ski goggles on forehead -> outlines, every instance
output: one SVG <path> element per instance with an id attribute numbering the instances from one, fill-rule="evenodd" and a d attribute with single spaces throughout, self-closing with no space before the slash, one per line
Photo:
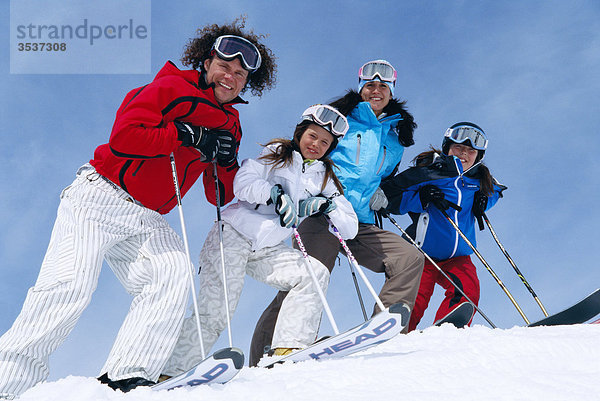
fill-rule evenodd
<path id="1" fill-rule="evenodd" d="M 257 71 L 261 64 L 261 56 L 256 46 L 245 38 L 233 35 L 224 35 L 217 38 L 212 48 L 220 58 L 229 61 L 239 56 L 243 68 L 251 72 Z"/>
<path id="2" fill-rule="evenodd" d="M 307 120 L 313 122 L 328 130 L 336 137 L 340 138 L 344 136 L 349 127 L 346 117 L 333 107 L 326 105 L 313 105 L 304 111 L 301 122 Z"/>
<path id="3" fill-rule="evenodd" d="M 378 77 L 381 81 L 395 83 L 397 77 L 397 73 L 393 66 L 387 62 L 383 61 L 372 61 L 365 64 L 359 69 L 359 79 L 364 80 L 372 80 Z"/>
<path id="4" fill-rule="evenodd" d="M 474 149 L 481 150 L 486 150 L 488 143 L 488 141 L 483 131 L 471 126 L 458 126 L 460 127 L 450 128 L 446 129 L 445 137 L 447 137 L 456 143 L 463 143 L 468 140 L 470 141 L 471 145 Z"/>

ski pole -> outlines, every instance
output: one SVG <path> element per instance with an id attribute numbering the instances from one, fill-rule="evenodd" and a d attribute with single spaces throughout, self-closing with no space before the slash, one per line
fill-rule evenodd
<path id="1" fill-rule="evenodd" d="M 357 280 L 354 268 L 352 263 L 351 262 L 349 257 L 348 257 L 350 269 L 354 284 L 361 308 L 362 313 L 365 321 L 369 320 L 368 319 L 363 300 L 359 285 Z"/>
<path id="2" fill-rule="evenodd" d="M 381 300 L 373 288 L 367 277 L 365 275 L 360 266 L 354 257 L 352 253 L 348 247 L 345 241 L 342 237 L 337 228 L 331 221 L 328 216 L 325 216 L 333 231 L 335 236 L 337 237 L 339 241 L 346 253 L 349 259 L 359 273 L 360 276 L 374 298 L 381 311 L 383 311 L 386 309 Z"/>
<path id="3" fill-rule="evenodd" d="M 525 286 L 531 294 L 537 303 L 540 307 L 545 316 L 548 317 L 549 315 L 542 303 L 533 289 L 529 284 L 512 259 L 500 241 L 493 228 L 486 214 L 483 212 L 483 217 L 493 237 L 500 249 L 503 253 Z"/>
<path id="4" fill-rule="evenodd" d="M 220 205 L 220 191 L 218 179 L 217 162 L 213 160 L 213 164 L 215 183 L 216 205 L 217 219 L 219 238 L 220 254 L 222 269 L 223 286 L 225 299 L 225 304 L 227 324 L 229 342 L 229 346 L 233 348 L 231 326 L 229 308 L 228 293 L 226 272 L 224 256 L 223 233 L 222 235 L 223 228 L 221 216 Z"/>
<path id="5" fill-rule="evenodd" d="M 439 209 L 445 217 L 450 223 L 461 237 L 469 246 L 481 261 L 488 271 L 496 281 L 509 298 L 519 313 L 527 324 L 531 323 L 530 322 L 512 295 L 508 290 L 504 284 L 479 252 L 454 221 L 449 216 L 445 210 Z"/>
<path id="6" fill-rule="evenodd" d="M 202 333 L 198 308 L 197 299 L 194 281 L 194 269 L 191 259 L 184 217 L 183 212 L 180 189 L 178 180 L 174 154 L 170 153 L 170 159 L 175 190 L 178 206 L 180 222 L 182 230 L 182 234 L 189 267 L 188 270 L 191 287 L 193 307 L 196 318 L 196 326 L 199 338 L 202 359 L 206 358 Z"/>
<path id="7" fill-rule="evenodd" d="M 306 263 L 307 269 L 314 283 L 327 315 L 335 334 L 336 335 L 340 334 L 339 330 L 334 319 L 328 303 L 320 285 L 316 276 L 308 255 L 307 253 L 296 226 L 294 224 L 292 227 L 294 236 Z"/>
<path id="8" fill-rule="evenodd" d="M 407 234 L 405 230 L 401 228 L 395 220 L 390 216 L 388 212 L 381 212 L 384 216 L 388 218 L 392 224 L 396 226 L 398 230 L 402 233 L 404 237 L 408 239 L 411 244 L 417 248 L 428 260 L 454 287 L 458 290 L 461 294 L 480 314 L 490 325 L 493 328 L 498 328 L 494 324 L 481 310 L 464 292 L 439 266 L 425 251 L 421 249 L 415 241 Z"/>

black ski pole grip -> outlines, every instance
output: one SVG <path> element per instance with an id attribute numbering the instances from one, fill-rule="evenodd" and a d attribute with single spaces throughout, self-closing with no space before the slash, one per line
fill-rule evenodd
<path id="1" fill-rule="evenodd" d="M 481 231 L 483 231 L 485 227 L 484 226 L 483 217 L 481 216 L 476 216 L 476 217 L 478 224 L 480 232 Z"/>

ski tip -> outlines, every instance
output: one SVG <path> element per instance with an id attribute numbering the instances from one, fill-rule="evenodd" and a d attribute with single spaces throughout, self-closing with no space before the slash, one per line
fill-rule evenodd
<path id="1" fill-rule="evenodd" d="M 475 310 L 474 306 L 469 302 L 463 302 L 450 311 L 447 315 L 434 322 L 433 326 L 440 326 L 445 323 L 449 323 L 453 325 L 457 328 L 464 328 L 470 322 L 473 317 Z"/>
<path id="2" fill-rule="evenodd" d="M 410 308 L 407 304 L 403 303 L 397 303 L 392 305 L 388 308 L 388 309 L 390 313 L 399 314 L 401 315 L 401 324 L 404 328 L 408 324 L 411 312 Z"/>
<path id="3" fill-rule="evenodd" d="M 245 358 L 243 352 L 239 348 L 231 347 L 227 347 L 229 348 L 224 348 L 217 351 L 212 355 L 215 360 L 226 359 L 231 359 L 233 362 L 236 369 L 240 369 L 243 367 Z"/>

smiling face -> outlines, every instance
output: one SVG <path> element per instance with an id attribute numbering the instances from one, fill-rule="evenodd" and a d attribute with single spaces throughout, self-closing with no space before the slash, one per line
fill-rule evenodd
<path id="1" fill-rule="evenodd" d="M 470 146 L 463 144 L 454 143 L 449 146 L 448 155 L 458 157 L 460 160 L 464 171 L 465 171 L 472 167 L 478 155 L 478 151 Z"/>
<path id="2" fill-rule="evenodd" d="M 383 110 L 388 104 L 391 98 L 391 93 L 389 87 L 384 83 L 380 81 L 376 80 L 365 83 L 360 93 L 363 101 L 370 103 L 372 109 L 376 116 L 379 116 L 383 111 Z"/>
<path id="3" fill-rule="evenodd" d="M 210 84 L 214 83 L 214 91 L 216 100 L 221 104 L 227 103 L 236 98 L 243 89 L 248 79 L 248 71 L 243 68 L 238 58 L 228 61 L 224 60 L 214 56 L 204 61 L 204 67 L 206 71 L 206 82 Z"/>
<path id="4" fill-rule="evenodd" d="M 301 153 L 304 159 L 318 159 L 322 158 L 330 147 L 334 139 L 332 134 L 324 128 L 316 124 L 310 124 L 306 129 L 302 135 L 299 142 L 300 153 Z"/>

